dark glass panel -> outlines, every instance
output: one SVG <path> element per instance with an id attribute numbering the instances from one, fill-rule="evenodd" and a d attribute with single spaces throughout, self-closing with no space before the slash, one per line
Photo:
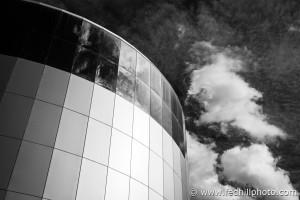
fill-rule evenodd
<path id="1" fill-rule="evenodd" d="M 183 113 L 181 105 L 179 99 L 177 102 L 177 113 L 176 117 L 181 127 L 183 127 L 183 116 L 182 111 Z"/>
<path id="2" fill-rule="evenodd" d="M 135 105 L 139 106 L 142 109 L 146 112 L 149 113 L 150 107 L 150 90 L 149 86 L 148 86 L 138 79 L 136 79 L 135 97 Z"/>
<path id="3" fill-rule="evenodd" d="M 161 78 L 161 74 L 157 68 L 156 70 L 156 68 L 152 63 L 151 65 L 151 74 L 150 79 L 151 77 L 150 83 L 151 81 L 151 87 L 153 90 L 154 91 L 161 97 L 162 97 L 162 89 Z"/>
<path id="4" fill-rule="evenodd" d="M 2 91 L 0 91 L 0 103 L 1 103 L 3 95 L 4 95 L 4 92 Z"/>
<path id="5" fill-rule="evenodd" d="M 180 149 L 183 150 L 184 144 L 184 138 L 181 127 L 180 126 L 174 115 L 172 115 L 172 135 L 174 140 Z"/>
<path id="6" fill-rule="evenodd" d="M 172 112 L 176 117 L 177 113 L 177 97 L 175 92 L 173 91 L 175 90 L 171 90 L 171 108 Z"/>
<path id="7" fill-rule="evenodd" d="M 126 69 L 131 73 L 135 75 L 136 65 L 136 53 L 137 53 L 135 49 L 134 49 L 130 46 L 124 42 L 122 40 L 121 44 L 120 57 L 119 61 L 119 65 L 124 67 Z"/>
<path id="8" fill-rule="evenodd" d="M 118 64 L 119 60 L 120 51 L 121 41 L 120 39 L 107 32 L 104 30 L 101 31 L 100 50 L 100 54 L 112 61 L 113 63 Z"/>
<path id="9" fill-rule="evenodd" d="M 143 56 L 139 53 L 137 53 L 137 63 L 136 72 L 136 76 L 146 84 L 149 85 L 150 83 L 150 62 Z"/>
<path id="10" fill-rule="evenodd" d="M 64 40 L 62 40 L 57 38 L 53 38 L 53 39 L 48 56 L 47 57 L 46 64 L 52 67 L 56 67 L 54 68 L 60 69 L 67 72 L 71 72 L 72 66 L 74 60 L 74 56 L 76 48 L 76 45 L 75 45 Z"/>
<path id="11" fill-rule="evenodd" d="M 151 117 L 155 119 L 161 126 L 162 123 L 162 100 L 158 97 L 156 93 L 151 90 L 150 105 L 150 113 Z"/>
<path id="12" fill-rule="evenodd" d="M 4 200 L 6 192 L 5 190 L 0 190 L 0 200 Z"/>
<path id="13" fill-rule="evenodd" d="M 162 76 L 163 90 L 163 99 L 165 103 L 166 103 L 169 108 L 171 108 L 171 87 L 167 80 L 163 77 Z"/>
<path id="14" fill-rule="evenodd" d="M 81 28 L 80 33 L 78 44 L 80 46 L 82 46 L 88 49 L 98 53 L 100 51 L 101 41 L 102 30 L 98 27 L 91 23 L 86 21 L 83 21 Z"/>
<path id="15" fill-rule="evenodd" d="M 99 62 L 100 61 L 98 66 L 97 66 L 95 83 L 110 90 L 114 92 L 116 91 L 117 78 L 118 70 L 118 65 L 115 64 L 109 61 L 104 58 L 100 58 Z"/>
<path id="16" fill-rule="evenodd" d="M 0 90 L 5 91 L 7 84 L 9 80 L 15 64 L 17 59 L 16 57 L 13 57 L 0 54 Z"/>
<path id="17" fill-rule="evenodd" d="M 163 103 L 162 116 L 163 116 L 162 119 L 162 124 L 164 129 L 172 136 L 172 114 L 170 110 L 165 103 Z"/>
<path id="18" fill-rule="evenodd" d="M 18 193 L 7 191 L 5 198 L 5 200 L 40 200 L 43 198 L 27 195 L 24 194 Z"/>
<path id="19" fill-rule="evenodd" d="M 135 81 L 135 77 L 129 72 L 123 68 L 121 67 L 119 67 L 119 69 L 117 81 L 117 94 L 118 94 L 126 99 L 131 102 L 133 102 L 134 94 Z"/>

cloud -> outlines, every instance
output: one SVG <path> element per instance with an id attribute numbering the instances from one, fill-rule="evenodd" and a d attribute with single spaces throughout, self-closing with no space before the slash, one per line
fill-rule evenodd
<path id="1" fill-rule="evenodd" d="M 224 175 L 231 181 L 236 181 L 243 184 L 248 184 L 258 189 L 263 190 L 267 190 L 267 189 L 279 191 L 279 190 L 283 190 L 294 191 L 293 187 L 290 182 L 287 172 L 280 168 L 276 167 L 278 160 L 273 158 L 271 153 L 266 145 L 254 144 L 247 148 L 236 147 L 225 152 L 221 157 L 221 162 L 224 169 Z M 294 196 L 283 196 L 279 197 L 273 196 L 267 196 L 266 199 L 269 200 L 298 200 L 298 197 Z"/>

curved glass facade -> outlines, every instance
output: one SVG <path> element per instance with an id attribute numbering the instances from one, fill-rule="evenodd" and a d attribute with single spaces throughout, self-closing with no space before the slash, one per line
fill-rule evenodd
<path id="1" fill-rule="evenodd" d="M 1 6 L 1 19 L 6 31 L 1 31 L 0 64 L 0 161 L 0 200 L 39 199 L 67 200 L 72 199 L 125 200 L 184 200 L 188 199 L 187 189 L 186 144 L 184 119 L 180 103 L 172 87 L 156 67 L 146 57 L 120 37 L 86 19 L 63 10 L 51 7 L 44 4 L 25 1 L 11 1 L 9 5 Z"/>

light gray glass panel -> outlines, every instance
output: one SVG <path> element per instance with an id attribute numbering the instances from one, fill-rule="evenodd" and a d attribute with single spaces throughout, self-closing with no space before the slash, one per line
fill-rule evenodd
<path id="1" fill-rule="evenodd" d="M 90 118 L 89 120 L 86 138 L 84 148 L 84 153 L 83 155 L 84 157 L 106 165 L 108 165 L 108 158 L 110 145 L 111 133 L 111 127 L 97 121 Z"/>
<path id="2" fill-rule="evenodd" d="M 144 146 L 136 141 L 134 139 L 132 142 L 132 149 L 131 168 L 131 177 L 141 182 L 146 185 L 148 185 L 148 179 L 149 153 L 149 149 Z"/>
<path id="3" fill-rule="evenodd" d="M 150 149 L 160 156 L 161 158 L 162 156 L 162 144 L 163 146 L 162 139 L 162 129 L 161 125 L 158 124 L 154 119 L 150 118 Z"/>
<path id="4" fill-rule="evenodd" d="M 124 67 L 130 72 L 133 74 L 135 74 L 136 66 L 136 50 L 135 50 L 127 44 L 125 42 L 121 41 L 121 48 L 120 52 L 119 65 Z"/>
<path id="5" fill-rule="evenodd" d="M 181 178 L 185 186 L 189 186 L 187 184 L 188 182 L 187 177 L 188 179 L 187 169 L 186 162 L 182 154 L 180 154 L 181 168 Z"/>
<path id="6" fill-rule="evenodd" d="M 175 142 L 174 141 L 173 139 L 173 168 L 176 173 L 179 177 L 180 179 L 181 177 L 181 165 L 180 156 L 181 152 L 179 148 Z"/>
<path id="7" fill-rule="evenodd" d="M 144 185 L 133 179 L 130 179 L 130 191 L 129 200 L 148 200 L 148 187 Z"/>
<path id="8" fill-rule="evenodd" d="M 17 59 L 16 57 L 9 56 L 0 54 L 0 90 L 5 90 L 8 82 L 10 78 L 12 72 Z"/>
<path id="9" fill-rule="evenodd" d="M 117 82 L 117 94 L 121 96 L 131 102 L 133 102 L 134 98 L 135 82 L 135 77 L 129 72 L 123 68 L 121 67 L 119 67 Z"/>
<path id="10" fill-rule="evenodd" d="M 70 77 L 70 73 L 65 72 L 61 70 L 52 67 L 46 66 L 45 66 L 41 80 L 37 93 L 36 98 L 51 103 L 62 106 L 64 102 Z"/>
<path id="11" fill-rule="evenodd" d="M 151 77 L 150 75 L 151 82 L 150 80 L 151 85 L 151 89 L 153 89 L 161 98 L 162 96 L 162 89 L 161 74 L 157 68 L 152 64 L 151 65 Z"/>
<path id="12" fill-rule="evenodd" d="M 107 183 L 106 187 L 106 191 L 105 200 L 128 200 L 129 192 L 129 177 L 114 170 L 110 169 L 108 169 Z"/>
<path id="13" fill-rule="evenodd" d="M 184 184 L 182 190 L 183 195 L 182 199 L 185 200 L 189 200 L 189 195 L 188 191 L 184 186 Z"/>
<path id="14" fill-rule="evenodd" d="M 179 177 L 175 174 L 174 175 L 174 194 L 175 200 L 182 200 L 183 193 L 182 190 L 182 183 Z"/>
<path id="15" fill-rule="evenodd" d="M 143 56 L 139 53 L 137 53 L 137 63 L 136 72 L 136 76 L 145 83 L 145 84 L 150 85 L 150 62 Z"/>
<path id="16" fill-rule="evenodd" d="M 91 117 L 100 121 L 106 124 L 111 125 L 112 125 L 113 113 L 114 108 L 114 104 L 115 94 L 108 90 L 100 86 L 96 85 L 94 85 L 94 88 L 92 101 L 90 115 Z"/>
<path id="17" fill-rule="evenodd" d="M 81 156 L 83 151 L 84 142 L 86 134 L 87 127 L 88 117 L 69 110 L 67 109 L 63 109 L 63 110 L 59 127 L 56 140 L 55 147 L 56 148 Z"/>
<path id="18" fill-rule="evenodd" d="M 18 193 L 7 191 L 6 193 L 5 200 L 41 200 L 42 198 L 32 196 Z"/>
<path id="19" fill-rule="evenodd" d="M 77 156 L 57 150 L 54 150 L 50 168 L 43 197 L 45 198 L 58 200 L 75 199 L 79 173 L 81 161 L 81 158 Z"/>
<path id="20" fill-rule="evenodd" d="M 142 109 L 146 112 L 149 113 L 150 109 L 150 90 L 149 86 L 148 86 L 138 79 L 136 79 L 135 96 L 135 105 L 136 105 Z"/>
<path id="21" fill-rule="evenodd" d="M 93 83 L 84 79 L 74 75 L 71 75 L 66 97 L 65 102 L 65 107 L 83 114 L 88 115 L 89 115 L 90 106 L 91 102 L 93 87 Z"/>
<path id="22" fill-rule="evenodd" d="M 157 193 L 150 189 L 149 190 L 149 200 L 163 200 L 163 197 Z"/>
<path id="23" fill-rule="evenodd" d="M 164 161 L 166 161 L 172 168 L 173 166 L 173 140 L 169 134 L 164 130 L 163 131 L 163 157 Z"/>
<path id="24" fill-rule="evenodd" d="M 164 197 L 168 200 L 172 200 L 176 199 L 174 197 L 174 184 L 173 171 L 165 162 L 164 165 Z"/>
<path id="25" fill-rule="evenodd" d="M 160 124 L 162 124 L 162 101 L 158 96 L 156 93 L 151 90 L 150 105 L 150 113 L 151 117 L 152 117 Z"/>
<path id="26" fill-rule="evenodd" d="M 170 89 L 171 87 L 167 80 L 163 77 L 162 79 L 163 87 L 163 99 L 166 104 L 170 109 L 171 107 L 171 89 Z"/>
<path id="27" fill-rule="evenodd" d="M 149 187 L 161 195 L 163 195 L 163 189 L 164 184 L 163 179 L 163 163 L 162 159 L 152 152 L 150 152 L 149 174 Z"/>
<path id="28" fill-rule="evenodd" d="M 30 114 L 33 103 L 33 99 L 28 98 L 8 93 L 4 93 L 0 106 L 0 135 L 5 135 L 22 139 Z"/>
<path id="29" fill-rule="evenodd" d="M 107 167 L 105 167 L 99 164 L 90 161 L 85 159 L 83 159 L 81 169 L 79 182 L 76 200 L 87 200 L 85 199 L 94 200 L 103 200 L 104 198 L 106 182 L 107 171 Z"/>
<path id="30" fill-rule="evenodd" d="M 27 140 L 35 142 L 41 144 L 53 147 L 54 145 L 57 132 L 61 115 L 62 109 L 61 107 L 50 104 L 37 100 L 35 100 L 34 103 L 30 116 L 26 130 L 24 135 L 24 139 Z"/>
<path id="31" fill-rule="evenodd" d="M 149 115 L 143 111 L 138 108 L 139 107 L 134 107 L 134 111 L 133 130 L 133 138 L 134 138 L 146 146 L 149 147 Z"/>
<path id="32" fill-rule="evenodd" d="M 50 163 L 52 152 L 53 149 L 51 148 L 23 141 L 21 146 L 17 160 L 12 175 L 9 186 L 9 190 L 16 191 L 27 194 L 37 196 L 42 196 Z"/>
<path id="33" fill-rule="evenodd" d="M 15 67 L 12 73 L 9 81 L 6 90 L 10 92 L 15 93 L 34 98 L 36 94 L 40 81 L 44 67 L 44 65 L 39 63 L 34 62 L 27 60 L 21 59 L 19 58 L 16 63 Z"/>

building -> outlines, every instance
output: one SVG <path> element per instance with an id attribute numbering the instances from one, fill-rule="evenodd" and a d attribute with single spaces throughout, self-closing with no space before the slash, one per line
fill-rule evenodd
<path id="1" fill-rule="evenodd" d="M 188 200 L 188 193 L 185 128 L 182 108 L 173 89 L 156 67 L 134 47 L 118 36 L 86 19 L 63 10 L 40 3 L 25 1 L 10 1 L 6 6 L 1 5 L 1 17 L 0 80 L 0 200 L 36 200 L 40 199 L 65 200 L 171 200 Z"/>

